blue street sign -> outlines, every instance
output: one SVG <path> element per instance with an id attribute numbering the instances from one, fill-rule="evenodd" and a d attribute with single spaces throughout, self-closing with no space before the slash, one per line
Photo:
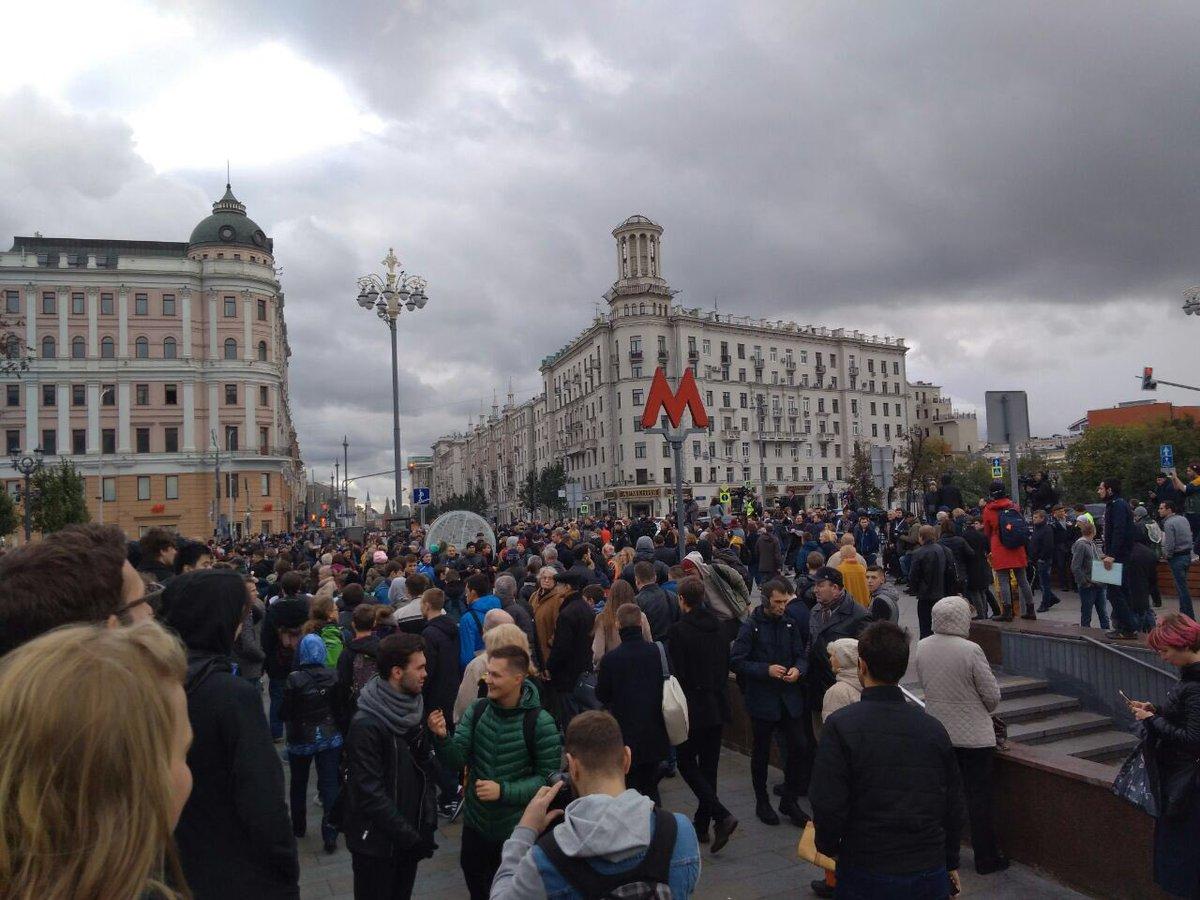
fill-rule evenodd
<path id="1" fill-rule="evenodd" d="M 428 505 L 430 501 L 430 488 L 414 488 L 412 493 L 413 495 L 413 503 L 416 505 Z"/>
<path id="2" fill-rule="evenodd" d="M 1002 459 L 999 457 L 995 457 L 991 459 L 991 464 L 993 468 L 1002 468 Z"/>
<path id="3" fill-rule="evenodd" d="M 1174 468 L 1173 445 L 1166 444 L 1160 446 L 1160 467 L 1164 469 Z"/>

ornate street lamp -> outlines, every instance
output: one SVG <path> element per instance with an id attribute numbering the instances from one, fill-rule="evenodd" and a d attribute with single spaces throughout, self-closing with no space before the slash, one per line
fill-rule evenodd
<path id="1" fill-rule="evenodd" d="M 22 496 L 24 513 L 23 518 L 25 542 L 31 541 L 32 526 L 31 522 L 30 481 L 31 476 L 43 467 L 43 452 L 40 447 L 25 455 L 12 454 L 12 468 L 23 476 L 23 492 Z"/>
<path id="2" fill-rule="evenodd" d="M 403 504 L 402 479 L 402 461 L 399 416 L 399 387 L 396 322 L 402 310 L 412 312 L 425 307 L 428 299 L 425 291 L 426 283 L 424 279 L 397 269 L 399 261 L 390 247 L 389 254 L 381 261 L 387 270 L 384 276 L 370 274 L 356 279 L 360 290 L 356 300 L 364 310 L 373 310 L 389 329 L 391 342 L 392 368 L 394 475 L 395 508 Z"/>

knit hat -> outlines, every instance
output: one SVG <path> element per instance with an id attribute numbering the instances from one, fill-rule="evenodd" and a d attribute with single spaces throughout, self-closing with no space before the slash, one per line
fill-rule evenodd
<path id="1" fill-rule="evenodd" d="M 687 571 L 693 570 L 702 572 L 705 564 L 703 558 L 699 552 L 693 551 L 686 555 L 682 563 L 683 568 Z"/>
<path id="2" fill-rule="evenodd" d="M 651 537 L 644 535 L 638 538 L 635 545 L 635 550 L 639 551 L 654 552 L 654 543 Z"/>
<path id="3" fill-rule="evenodd" d="M 1142 505 L 1138 505 L 1134 510 L 1134 521 L 1140 521 L 1148 516 L 1148 511 L 1146 507 Z"/>
<path id="4" fill-rule="evenodd" d="M 993 499 L 997 499 L 1006 496 L 1007 492 L 1003 481 L 996 480 L 991 483 L 989 490 L 989 494 Z"/>
<path id="5" fill-rule="evenodd" d="M 386 564 L 388 557 L 385 551 L 379 550 L 374 552 L 372 559 L 373 563 L 378 565 L 381 564 Z"/>

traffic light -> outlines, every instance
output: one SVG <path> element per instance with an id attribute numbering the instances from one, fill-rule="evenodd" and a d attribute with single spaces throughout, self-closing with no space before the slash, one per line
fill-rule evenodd
<path id="1" fill-rule="evenodd" d="M 1157 383 L 1153 377 L 1153 367 L 1149 366 L 1143 367 L 1142 384 L 1142 390 L 1155 390 L 1157 386 Z"/>

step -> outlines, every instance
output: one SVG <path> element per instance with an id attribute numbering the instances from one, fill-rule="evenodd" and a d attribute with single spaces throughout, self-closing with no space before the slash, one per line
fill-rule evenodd
<path id="1" fill-rule="evenodd" d="M 1107 729 L 1068 737 L 1062 740 L 1049 742 L 1043 745 L 1048 750 L 1087 759 L 1131 752 L 1138 743 L 1137 738 L 1128 732 L 1115 729 Z"/>
<path id="2" fill-rule="evenodd" d="M 1076 698 L 1060 694 L 1050 693 L 1035 693 L 1022 695 L 1002 700 L 994 712 L 1008 724 L 1079 709 L 1080 703 Z"/>
<path id="3" fill-rule="evenodd" d="M 1002 699 L 1006 699 L 1019 696 L 1046 691 L 1049 687 L 1048 681 L 1044 679 L 1021 675 L 1013 675 L 1000 672 L 995 672 Z"/>
<path id="4" fill-rule="evenodd" d="M 1064 737 L 1111 727 L 1112 719 L 1106 715 L 1082 710 L 1075 710 L 1044 717 L 1016 722 L 1008 726 L 1008 740 L 1027 744 L 1038 744 Z"/>

